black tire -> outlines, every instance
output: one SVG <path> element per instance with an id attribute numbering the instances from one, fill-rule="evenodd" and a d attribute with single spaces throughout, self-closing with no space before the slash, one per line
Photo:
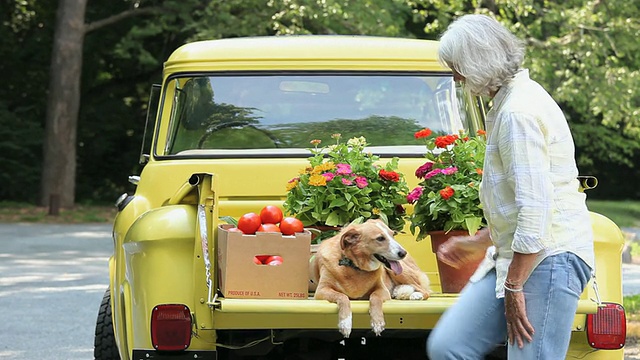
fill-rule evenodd
<path id="1" fill-rule="evenodd" d="M 112 311 L 110 303 L 110 290 L 107 289 L 104 295 L 100 306 L 96 324 L 94 344 L 94 356 L 95 360 L 120 360 L 118 349 L 116 343 L 112 320 Z"/>

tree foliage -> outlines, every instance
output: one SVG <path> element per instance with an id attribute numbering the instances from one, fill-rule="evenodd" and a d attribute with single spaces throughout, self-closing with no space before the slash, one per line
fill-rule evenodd
<path id="1" fill-rule="evenodd" d="M 640 44 L 637 40 L 640 34 L 640 3 L 626 0 L 574 0 L 562 2 L 542 0 L 447 1 L 441 0 L 411 1 L 415 22 L 423 21 L 425 37 L 436 38 L 456 16 L 471 12 L 489 14 L 499 20 L 525 41 L 528 50 L 525 64 L 531 71 L 532 78 L 541 83 L 561 105 L 572 128 L 577 149 L 577 158 L 581 173 L 596 175 L 602 185 L 592 193 L 597 197 L 640 197 L 640 192 L 635 184 L 640 177 L 640 167 L 636 165 L 640 156 L 640 97 L 635 89 L 640 79 Z"/>
<path id="2" fill-rule="evenodd" d="M 560 104 L 567 115 L 574 134 L 581 173 L 599 176 L 601 186 L 591 194 L 596 197 L 621 197 L 640 198 L 640 190 L 635 186 L 640 174 L 640 99 L 636 90 L 640 68 L 640 2 L 624 0 L 572 0 L 561 2 L 546 0 L 152 0 L 91 0 L 87 8 L 77 141 L 78 157 L 76 196 L 81 201 L 111 201 L 125 190 L 131 190 L 125 182 L 128 175 L 140 172 L 137 163 L 144 124 L 149 86 L 161 80 L 162 63 L 174 49 L 189 41 L 246 36 L 305 34 L 363 34 L 436 39 L 451 21 L 462 14 L 476 12 L 491 14 L 525 40 L 528 48 L 526 64 L 535 80 L 539 81 Z M 7 0 L 0 3 L 0 67 L 5 85 L 0 90 L 0 123 L 3 129 L 0 196 L 4 199 L 36 202 L 42 162 L 42 143 L 54 23 L 58 0 Z M 14 174 L 20 181 L 11 180 Z"/>

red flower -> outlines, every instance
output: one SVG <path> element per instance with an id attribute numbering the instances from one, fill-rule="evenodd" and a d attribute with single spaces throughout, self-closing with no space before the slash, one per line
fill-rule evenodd
<path id="1" fill-rule="evenodd" d="M 400 179 L 399 174 L 394 171 L 387 171 L 383 169 L 382 168 L 379 172 L 379 176 L 383 179 L 394 182 L 398 182 Z"/>
<path id="2" fill-rule="evenodd" d="M 486 131 L 481 129 L 480 129 L 478 130 L 477 131 L 477 135 L 480 136 L 486 135 Z"/>
<path id="3" fill-rule="evenodd" d="M 444 136 L 440 136 L 435 139 L 435 145 L 439 148 L 445 148 L 450 145 L 454 143 L 458 138 L 458 136 L 456 135 L 446 135 Z"/>
<path id="4" fill-rule="evenodd" d="M 455 192 L 454 189 L 449 186 L 447 186 L 439 192 L 441 197 L 445 200 L 449 199 L 450 198 L 454 195 Z"/>
<path id="5" fill-rule="evenodd" d="M 432 133 L 431 129 L 427 128 L 426 128 L 419 131 L 414 134 L 415 139 L 419 139 L 429 137 Z"/>

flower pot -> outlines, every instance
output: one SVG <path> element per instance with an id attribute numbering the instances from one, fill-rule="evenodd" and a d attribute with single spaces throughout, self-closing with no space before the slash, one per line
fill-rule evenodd
<path id="1" fill-rule="evenodd" d="M 479 257 L 479 260 L 469 264 L 462 268 L 457 269 L 437 260 L 437 265 L 443 293 L 459 293 L 469 280 L 484 257 Z M 465 230 L 452 230 L 447 233 L 444 231 L 433 231 L 429 232 L 432 246 L 432 250 L 435 254 L 439 246 L 448 240 L 451 236 L 467 236 L 470 234 Z"/>

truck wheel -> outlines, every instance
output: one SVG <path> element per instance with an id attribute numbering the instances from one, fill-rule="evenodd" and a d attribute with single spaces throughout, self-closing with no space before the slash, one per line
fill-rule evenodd
<path id="1" fill-rule="evenodd" d="M 107 289 L 104 295 L 100 306 L 96 324 L 94 344 L 94 356 L 95 360 L 120 360 L 118 349 L 116 343 L 112 320 L 112 311 L 110 303 L 110 290 Z"/>

